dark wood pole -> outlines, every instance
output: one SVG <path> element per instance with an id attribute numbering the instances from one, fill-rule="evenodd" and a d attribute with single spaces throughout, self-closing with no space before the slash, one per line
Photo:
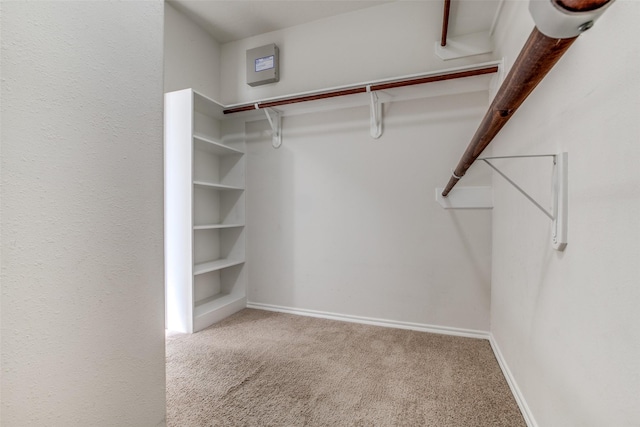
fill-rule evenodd
<path id="1" fill-rule="evenodd" d="M 267 108 L 336 97 L 350 95 L 367 92 L 367 86 L 372 91 L 388 90 L 393 88 L 409 86 L 449 80 L 476 76 L 494 73 L 498 72 L 498 67 L 493 65 L 466 71 L 459 71 L 429 76 L 411 78 L 386 82 L 374 83 L 369 85 L 361 85 L 338 90 L 332 90 L 320 92 L 308 95 L 303 95 L 249 104 L 235 107 L 223 110 L 223 114 L 230 114 L 258 109 Z"/>
<path id="2" fill-rule="evenodd" d="M 533 90 L 571 45 L 577 37 L 566 39 L 555 39 L 547 37 L 534 28 L 530 36 L 496 95 L 476 132 L 459 162 L 442 194 L 445 198 L 458 181 L 464 175 L 471 165 L 489 144 Z"/>
<path id="3" fill-rule="evenodd" d="M 442 194 L 444 198 L 464 175 L 471 165 L 478 157 L 512 116 L 518 108 L 574 42 L 577 37 L 562 39 L 551 38 L 541 33 L 538 29 L 534 28 L 526 43 L 494 98 L 489 108 L 456 168 Z M 606 4 L 611 0 L 556 0 L 556 4 L 581 11 L 598 9 Z"/>
<path id="4" fill-rule="evenodd" d="M 584 12 L 589 11 L 596 10 L 609 3 L 612 0 L 555 0 L 556 4 L 562 8 L 568 11 L 575 12 Z"/>
<path id="5" fill-rule="evenodd" d="M 448 29 L 450 9 L 451 4 L 451 0 L 444 0 L 444 9 L 442 29 L 441 41 L 440 45 L 443 47 L 446 46 Z"/>

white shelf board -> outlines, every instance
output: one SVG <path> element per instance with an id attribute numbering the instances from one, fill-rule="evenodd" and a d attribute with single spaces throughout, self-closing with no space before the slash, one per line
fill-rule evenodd
<path id="1" fill-rule="evenodd" d="M 221 144 L 221 143 L 200 135 L 195 134 L 193 135 L 195 147 L 198 150 L 209 152 L 220 156 L 233 155 L 243 155 L 243 152 L 231 147 Z"/>
<path id="2" fill-rule="evenodd" d="M 193 270 L 193 276 L 198 275 L 210 272 L 219 270 L 237 265 L 243 264 L 245 262 L 242 260 L 226 259 L 220 259 L 212 261 L 196 264 L 195 263 Z"/>
<path id="3" fill-rule="evenodd" d="M 242 191 L 245 189 L 241 187 L 239 187 L 226 185 L 215 183 L 203 181 L 195 181 L 193 182 L 194 186 L 212 189 L 218 190 L 229 191 Z"/>
<path id="4" fill-rule="evenodd" d="M 197 302 L 195 303 L 194 312 L 194 317 L 197 318 L 208 314 L 212 312 L 220 309 L 227 305 L 235 303 L 245 299 L 245 297 L 241 295 L 225 294 L 221 293 Z"/>
<path id="5" fill-rule="evenodd" d="M 194 332 L 196 332 L 206 328 L 245 308 L 246 308 L 246 297 L 228 298 L 224 297 L 224 299 L 214 304 L 210 309 L 210 311 L 204 311 L 206 307 L 204 305 L 202 309 L 202 314 L 194 317 L 193 324 Z"/>
<path id="6" fill-rule="evenodd" d="M 224 111 L 224 106 L 220 103 L 194 90 L 193 92 L 194 98 L 194 110 L 201 113 L 213 118 L 220 119 L 224 118 L 223 109 Z"/>
<path id="7" fill-rule="evenodd" d="M 244 224 L 205 224 L 203 225 L 199 225 L 193 226 L 194 230 L 202 230 L 215 229 L 236 228 L 244 227 Z"/>

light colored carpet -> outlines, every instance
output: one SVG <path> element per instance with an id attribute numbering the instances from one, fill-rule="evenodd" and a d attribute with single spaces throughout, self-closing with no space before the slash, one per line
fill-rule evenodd
<path id="1" fill-rule="evenodd" d="M 212 426 L 489 426 L 526 426 L 487 341 L 372 326 L 246 309 L 203 331 L 192 335 L 170 335 L 167 339 L 167 422 L 169 427 Z"/>

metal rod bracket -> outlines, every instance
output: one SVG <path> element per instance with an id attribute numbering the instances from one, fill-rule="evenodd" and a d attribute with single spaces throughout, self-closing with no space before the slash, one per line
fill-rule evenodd
<path id="1" fill-rule="evenodd" d="M 552 244 L 553 248 L 559 251 L 563 251 L 567 245 L 568 201 L 568 153 L 564 152 L 554 155 L 532 155 L 491 157 L 477 158 L 483 161 L 493 169 L 531 202 L 548 217 L 552 220 Z M 552 185 L 552 211 L 550 212 L 546 209 L 511 179 L 488 160 L 496 159 L 515 158 L 526 158 L 528 157 L 553 157 L 554 167 Z"/>
<path id="2" fill-rule="evenodd" d="M 555 163 L 553 184 L 554 208 L 554 218 L 552 232 L 552 244 L 554 248 L 559 251 L 563 251 L 567 244 L 568 206 L 568 152 L 561 152 L 555 158 Z"/>
<path id="3" fill-rule="evenodd" d="M 371 85 L 367 85 L 366 89 L 370 96 L 370 133 L 372 138 L 377 139 L 382 135 L 382 105 L 379 100 L 377 94 L 371 90 Z"/>
<path id="4" fill-rule="evenodd" d="M 265 113 L 268 121 L 272 130 L 272 143 L 273 147 L 277 149 L 281 146 L 282 142 L 282 118 L 281 113 L 271 108 L 264 108 Z"/>

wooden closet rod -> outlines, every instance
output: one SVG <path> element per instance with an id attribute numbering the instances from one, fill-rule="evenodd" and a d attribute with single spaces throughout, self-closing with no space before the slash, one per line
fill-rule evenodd
<path id="1" fill-rule="evenodd" d="M 448 29 L 450 9 L 451 4 L 451 0 L 444 0 L 444 9 L 442 29 L 441 41 L 440 45 L 443 47 L 446 46 Z"/>
<path id="2" fill-rule="evenodd" d="M 569 48 L 581 32 L 591 28 L 593 22 L 604 10 L 603 6 L 614 0 L 547 0 L 547 2 L 531 0 L 530 7 L 536 25 L 494 98 L 489 108 L 459 162 L 442 194 L 445 198 L 452 189 L 529 95 Z M 557 18 L 553 15 L 555 6 L 574 12 L 569 18 L 561 15 Z M 547 34 L 559 34 L 557 38 L 543 34 L 538 28 L 544 27 Z M 576 16 L 575 12 L 587 12 L 582 19 Z M 541 8 L 542 12 L 536 14 Z"/>
<path id="3" fill-rule="evenodd" d="M 384 90 L 401 87 L 455 79 L 483 75 L 498 72 L 498 65 L 493 65 L 476 69 L 464 71 L 452 72 L 444 74 L 377 83 L 368 85 L 365 84 L 347 88 L 314 93 L 313 94 L 297 96 L 261 102 L 234 107 L 223 110 L 223 114 L 229 114 L 259 109 L 310 101 L 330 98 L 361 93 L 366 93 L 368 88 L 372 91 Z"/>

